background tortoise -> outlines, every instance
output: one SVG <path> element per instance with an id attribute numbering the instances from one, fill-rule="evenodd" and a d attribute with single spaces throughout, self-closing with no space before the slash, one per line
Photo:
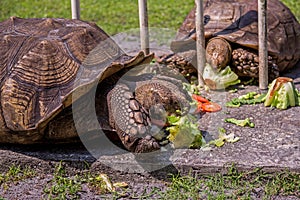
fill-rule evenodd
<path id="1" fill-rule="evenodd" d="M 212 64 L 215 68 L 223 68 L 229 64 L 239 76 L 243 76 L 258 77 L 258 57 L 257 53 L 258 45 L 258 23 L 257 0 L 206 0 L 204 4 L 205 37 L 207 42 L 206 49 L 207 61 Z M 300 25 L 289 9 L 284 4 L 277 0 L 269 0 L 267 6 L 268 28 L 267 38 L 268 42 L 269 68 L 270 80 L 279 75 L 278 69 L 281 72 L 294 67 L 300 58 Z M 172 41 L 171 48 L 174 52 L 178 52 L 193 49 L 195 49 L 195 8 L 193 8 L 187 16 L 179 30 L 175 41 Z M 188 55 L 177 54 L 174 58 L 168 58 L 170 63 L 173 59 L 176 64 L 182 65 L 186 64 L 183 57 Z M 182 73 L 193 72 L 193 69 L 189 68 L 188 70 Z M 190 63 L 192 59 L 187 59 Z"/>
<path id="2" fill-rule="evenodd" d="M 128 150 L 136 152 L 144 152 L 159 148 L 158 143 L 150 135 L 150 123 L 148 110 L 155 104 L 161 103 L 166 106 L 165 110 L 178 109 L 181 100 L 185 101 L 185 94 L 177 85 L 165 80 L 155 80 L 151 79 L 144 81 L 141 76 L 139 81 L 131 85 L 121 84 L 115 86 L 120 77 L 130 68 L 145 63 L 152 61 L 153 55 L 145 55 L 141 52 L 134 57 L 126 55 L 112 39 L 102 30 L 94 24 L 78 20 L 58 19 L 24 19 L 12 17 L 0 24 L 0 75 L 1 79 L 0 136 L 0 143 L 14 143 L 27 144 L 54 141 L 66 142 L 77 137 L 77 128 L 82 128 L 86 131 L 92 131 L 94 126 L 89 119 L 90 113 L 87 107 L 82 106 L 78 109 L 85 109 L 77 122 L 77 127 L 75 127 L 72 105 L 84 103 L 85 95 L 91 92 L 93 88 L 97 87 L 96 93 L 92 94 L 96 102 L 92 102 L 92 107 L 96 110 L 98 121 L 102 129 L 116 131 L 120 140 Z M 171 93 L 169 87 L 176 89 L 176 94 Z"/>

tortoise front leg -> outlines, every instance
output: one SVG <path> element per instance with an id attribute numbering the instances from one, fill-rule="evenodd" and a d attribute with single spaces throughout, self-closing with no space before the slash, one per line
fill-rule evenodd
<path id="1" fill-rule="evenodd" d="M 118 135 L 126 149 L 133 152 L 140 153 L 145 152 L 149 152 L 160 148 L 160 146 L 154 138 L 150 134 L 151 124 L 148 112 L 144 109 L 140 103 L 135 99 L 134 95 L 125 84 L 117 84 L 108 94 L 107 98 L 109 115 L 109 122 L 111 127 L 116 130 Z"/>
<path id="2" fill-rule="evenodd" d="M 258 54 L 245 49 L 239 48 L 232 51 L 232 65 L 233 69 L 238 76 L 251 77 L 258 78 L 259 68 L 258 69 L 259 63 L 259 59 Z M 274 59 L 270 56 L 268 56 L 268 67 L 269 81 L 271 81 L 279 76 L 279 69 Z"/>

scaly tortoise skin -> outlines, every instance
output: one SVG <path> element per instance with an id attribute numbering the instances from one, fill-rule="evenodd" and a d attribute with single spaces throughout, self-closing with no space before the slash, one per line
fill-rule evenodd
<path id="1" fill-rule="evenodd" d="M 182 101 L 185 101 L 184 94 L 181 89 L 167 80 L 154 80 L 150 79 L 137 82 L 134 89 L 125 83 L 116 85 L 117 82 L 124 73 L 135 66 L 150 62 L 153 58 L 153 54 L 145 55 L 142 51 L 133 57 L 126 55 L 114 41 L 101 29 L 96 24 L 78 20 L 58 19 L 25 19 L 13 17 L 0 23 L 0 70 L 1 84 L 0 143 L 12 143 L 27 144 L 49 142 L 67 142 L 78 136 L 72 112 L 72 105 L 84 99 L 85 95 L 91 92 L 93 87 L 97 86 L 94 105 L 99 123 L 104 130 L 116 131 L 125 148 L 134 152 L 147 152 L 160 148 L 158 142 L 150 135 L 151 121 L 149 117 L 149 108 L 159 102 L 167 107 L 172 107 L 172 103 L 181 104 L 177 97 L 182 95 Z M 93 124 L 89 124 L 90 113 L 85 111 L 78 122 L 85 121 L 81 127 L 91 131 Z M 165 85 L 171 85 L 178 93 L 169 95 L 170 89 Z M 178 109 L 175 104 L 174 109 Z"/>
<path id="2" fill-rule="evenodd" d="M 257 0 L 208 0 L 204 2 L 204 15 L 206 46 L 206 51 L 207 61 L 212 64 L 215 68 L 222 68 L 229 64 L 239 76 L 258 77 L 258 57 L 257 53 L 258 45 L 258 22 Z M 268 31 L 267 36 L 268 44 L 269 66 L 269 72 L 270 80 L 277 77 L 279 73 L 294 67 L 300 58 L 300 25 L 289 9 L 284 4 L 277 0 L 270 0 L 267 5 Z M 175 40 L 171 45 L 171 49 L 175 52 L 184 51 L 190 49 L 195 49 L 195 8 L 193 8 L 187 16 L 179 30 Z"/>

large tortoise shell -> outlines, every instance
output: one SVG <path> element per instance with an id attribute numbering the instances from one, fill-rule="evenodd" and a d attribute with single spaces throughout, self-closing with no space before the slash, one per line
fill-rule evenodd
<path id="1" fill-rule="evenodd" d="M 208 0 L 204 2 L 204 11 L 205 37 L 208 39 L 217 36 L 225 38 L 227 40 L 237 44 L 255 49 L 258 49 L 258 0 Z M 267 34 L 268 46 L 268 52 L 277 62 L 281 72 L 294 66 L 300 58 L 300 25 L 290 10 L 284 4 L 277 0 L 269 0 L 267 3 L 267 14 L 268 30 Z M 177 48 L 175 42 L 195 38 L 195 8 L 193 8 L 187 16 L 179 30 L 176 39 L 172 45 Z"/>
<path id="2" fill-rule="evenodd" d="M 44 128 L 49 121 L 59 113 L 62 109 L 71 105 L 74 100 L 73 92 L 81 89 L 82 96 L 88 90 L 95 81 L 100 81 L 123 68 L 139 62 L 144 59 L 144 54 L 140 53 L 135 57 L 126 56 L 116 43 L 102 30 L 94 24 L 78 20 L 58 19 L 24 19 L 12 17 L 0 24 L 0 60 L 1 102 L 0 127 L 1 131 L 30 131 Z"/>

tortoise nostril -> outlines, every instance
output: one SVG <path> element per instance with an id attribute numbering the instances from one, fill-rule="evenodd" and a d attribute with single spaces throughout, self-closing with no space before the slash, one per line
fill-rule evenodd
<path id="1" fill-rule="evenodd" d="M 217 59 L 219 55 L 218 53 L 214 52 L 212 56 L 213 59 Z"/>

